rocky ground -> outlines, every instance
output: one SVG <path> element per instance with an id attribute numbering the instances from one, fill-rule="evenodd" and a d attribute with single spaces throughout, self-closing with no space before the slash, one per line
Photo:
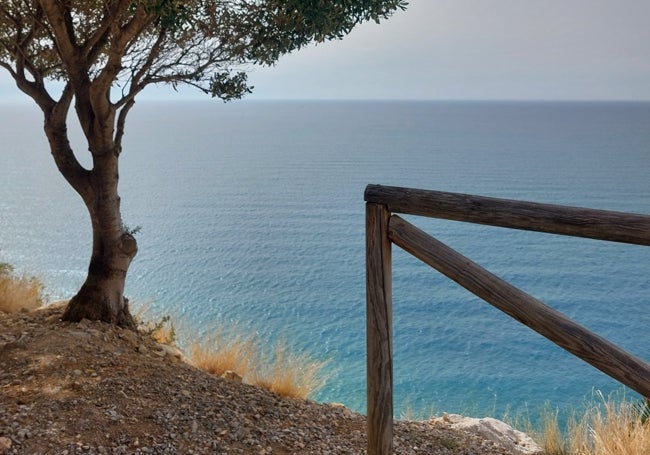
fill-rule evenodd
<path id="1" fill-rule="evenodd" d="M 349 454 L 365 454 L 365 417 L 340 406 L 283 398 L 259 388 L 214 377 L 186 363 L 173 349 L 156 343 L 148 337 L 102 323 L 86 321 L 74 324 L 60 322 L 62 307 L 52 306 L 32 312 L 9 315 L 0 313 L 0 454 Z M 504 455 L 514 452 L 469 432 L 453 428 L 444 418 L 423 422 L 396 422 L 394 442 L 396 454 Z"/>

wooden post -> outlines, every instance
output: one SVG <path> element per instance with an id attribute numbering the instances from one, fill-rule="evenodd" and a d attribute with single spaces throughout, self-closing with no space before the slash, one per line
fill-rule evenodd
<path id="1" fill-rule="evenodd" d="M 391 243 L 388 237 L 388 227 L 390 213 L 385 205 L 370 203 L 366 204 L 366 270 L 367 326 L 367 455 L 391 455 L 393 447 L 393 383 L 392 360 L 392 289 L 391 266 Z"/>

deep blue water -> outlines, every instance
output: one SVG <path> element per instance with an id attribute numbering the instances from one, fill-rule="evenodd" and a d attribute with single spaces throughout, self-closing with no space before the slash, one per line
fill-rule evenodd
<path id="1" fill-rule="evenodd" d="M 363 191 L 368 182 L 650 214 L 650 103 L 295 102 L 177 103 L 138 104 L 131 114 L 124 146 L 120 184 L 125 224 L 140 227 L 139 250 L 128 277 L 127 294 L 133 301 L 150 302 L 154 313 L 174 315 L 185 335 L 204 336 L 220 323 L 257 331 L 265 341 L 283 337 L 318 358 L 330 360 L 334 377 L 315 399 L 340 402 L 365 413 L 365 260 Z M 622 388 L 603 374 L 525 328 L 403 252 L 393 250 L 396 415 L 409 408 L 421 413 L 512 414 L 526 409 L 533 415 L 547 403 L 558 408 L 581 404 L 595 389 L 607 394 Z M 408 217 L 412 221 L 487 268 L 643 359 L 650 360 L 648 329 L 650 325 L 650 248 Z M 43 277 L 52 299 L 70 297 L 83 280 L 90 250 L 90 224 L 80 200 L 57 173 L 41 129 L 42 121 L 34 107 L 0 106 L 0 260 Z M 73 130 L 74 144 L 86 164 L 86 148 L 77 130 Z"/>

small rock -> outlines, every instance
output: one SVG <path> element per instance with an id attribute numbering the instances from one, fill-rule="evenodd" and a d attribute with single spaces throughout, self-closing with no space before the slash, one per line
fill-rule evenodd
<path id="1" fill-rule="evenodd" d="M 105 342 L 106 340 L 106 338 L 104 333 L 99 330 L 90 328 L 86 330 L 89 334 L 96 338 L 104 339 Z"/>
<path id="2" fill-rule="evenodd" d="M 70 329 L 66 332 L 70 335 L 76 338 L 78 338 L 87 339 L 91 337 L 91 334 L 86 331 L 82 331 Z"/>
<path id="3" fill-rule="evenodd" d="M 231 370 L 227 370 L 229 371 L 224 372 L 222 376 L 221 377 L 235 383 L 241 383 L 242 381 L 242 377 L 238 374 Z"/>
<path id="4" fill-rule="evenodd" d="M 10 438 L 6 437 L 2 436 L 4 437 L 0 437 L 0 449 L 1 451 L 8 450 L 12 447 L 12 442 Z"/>
<path id="5" fill-rule="evenodd" d="M 123 329 L 120 333 L 119 336 L 120 338 L 125 340 L 132 348 L 136 348 L 138 344 L 138 337 L 136 333 L 132 331 L 127 329 Z"/>
<path id="6" fill-rule="evenodd" d="M 177 360 L 180 360 L 184 358 L 184 355 L 182 351 L 176 347 L 165 344 L 159 344 L 160 349 L 161 348 L 165 355 Z"/>

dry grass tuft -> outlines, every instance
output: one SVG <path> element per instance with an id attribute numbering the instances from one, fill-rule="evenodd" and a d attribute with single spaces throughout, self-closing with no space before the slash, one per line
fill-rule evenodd
<path id="1" fill-rule="evenodd" d="M 2 263 L 0 266 L 0 312 L 11 313 L 22 311 L 30 311 L 43 305 L 43 285 L 39 279 L 34 277 L 21 276 L 17 276 L 13 273 L 13 269 L 10 265 Z"/>
<path id="2" fill-rule="evenodd" d="M 408 400 L 405 400 L 403 404 L 400 407 L 402 410 L 399 415 L 399 420 L 404 421 L 428 421 L 438 416 L 435 411 L 435 407 L 432 403 L 427 410 L 420 408 L 416 409 L 412 403 Z"/>
<path id="3" fill-rule="evenodd" d="M 583 431 L 572 432 L 572 440 L 576 440 L 577 444 L 572 444 L 572 449 L 578 455 L 647 455 L 650 448 L 650 423 L 641 421 L 637 407 L 627 402 L 617 404 L 609 401 L 604 404 L 604 410 L 600 407 L 592 409 L 588 417 L 588 421 L 580 426 Z"/>
<path id="4" fill-rule="evenodd" d="M 543 446 L 545 455 L 568 455 L 569 453 L 566 448 L 567 442 L 558 422 L 558 412 L 553 413 L 549 410 L 544 410 L 541 422 L 542 429 L 540 433 L 534 431 L 530 431 L 543 441 Z M 533 425 L 527 425 L 530 430 Z"/>
<path id="5" fill-rule="evenodd" d="M 218 376 L 222 375 L 227 371 L 234 371 L 247 381 L 251 372 L 252 372 L 257 361 L 257 347 L 252 335 L 245 337 L 241 335 L 230 336 L 226 335 L 222 328 L 205 344 L 200 344 L 194 341 L 189 348 L 189 355 L 192 362 L 195 366 L 211 374 Z"/>
<path id="6" fill-rule="evenodd" d="M 547 414 L 544 419 L 544 428 L 541 439 L 546 455 L 648 455 L 650 448 L 650 422 L 642 417 L 643 408 L 624 400 L 620 401 L 606 400 L 601 395 L 602 403 L 589 406 L 581 418 L 570 418 L 567 427 L 567 439 L 563 437 L 558 424 L 557 415 Z"/>
<path id="7" fill-rule="evenodd" d="M 328 377 L 321 372 L 328 362 L 315 360 L 305 353 L 296 354 L 289 349 L 286 342 L 278 342 L 271 354 L 266 354 L 262 347 L 262 342 L 254 336 L 230 335 L 220 328 L 207 344 L 192 343 L 189 348 L 189 357 L 195 366 L 217 376 L 221 376 L 227 371 L 233 371 L 243 378 L 244 382 L 268 389 L 282 396 L 305 399 L 321 388 Z"/>
<path id="8" fill-rule="evenodd" d="M 325 384 L 327 376 L 323 374 L 323 369 L 329 362 L 315 360 L 305 353 L 292 353 L 284 341 L 279 341 L 275 348 L 273 357 L 266 362 L 262 362 L 259 367 L 255 384 L 272 391 L 279 395 L 294 398 L 306 399 Z"/>

